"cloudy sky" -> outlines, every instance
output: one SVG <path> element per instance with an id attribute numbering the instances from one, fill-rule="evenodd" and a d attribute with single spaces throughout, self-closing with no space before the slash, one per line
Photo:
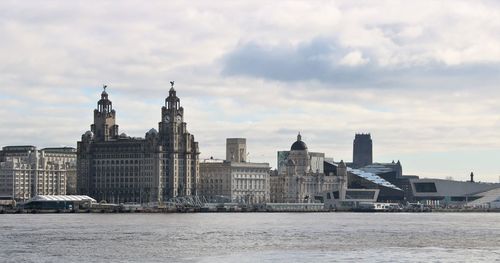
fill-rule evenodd
<path id="1" fill-rule="evenodd" d="M 356 132 L 371 132 L 374 142 L 374 158 L 379 162 L 401 160 L 405 174 L 465 180 L 473 170 L 478 180 L 498 182 L 500 175 L 500 21 L 500 3 L 493 1 L 179 1 L 48 1 L 40 2 L 3 0 L 0 4 L 0 145 L 75 146 L 81 135 L 90 128 L 92 113 L 100 94 L 102 85 L 107 83 L 121 132 L 138 137 L 160 122 L 160 111 L 168 92 L 170 80 L 174 80 L 185 111 L 188 128 L 200 143 L 201 157 L 225 157 L 225 137 L 247 137 L 250 161 L 264 161 L 276 166 L 276 150 L 288 150 L 299 130 L 310 150 L 324 152 L 337 160 L 352 160 L 352 141 Z"/>

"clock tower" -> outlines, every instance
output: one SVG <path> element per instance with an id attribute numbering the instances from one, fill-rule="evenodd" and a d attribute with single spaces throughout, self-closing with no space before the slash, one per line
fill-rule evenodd
<path id="1" fill-rule="evenodd" d="M 194 136 L 188 132 L 184 120 L 184 110 L 180 104 L 180 100 L 177 96 L 174 87 L 174 83 L 172 80 L 168 98 L 165 99 L 165 106 L 162 107 L 162 119 L 159 125 L 159 139 L 162 149 L 164 158 L 164 195 L 166 200 L 170 197 L 197 195 L 197 188 L 199 169 L 199 162 L 198 158 L 199 154 L 198 147 L 198 143 L 194 141 Z"/>
<path id="2" fill-rule="evenodd" d="M 161 110 L 161 119 L 159 123 L 159 131 L 151 129 L 145 134 L 145 138 L 131 137 L 123 133 L 118 136 L 118 126 L 115 122 L 116 114 L 108 97 L 105 85 L 94 113 L 94 121 L 91 127 L 91 131 L 86 131 L 77 143 L 77 185 L 79 194 L 91 196 L 100 201 L 104 200 L 111 203 L 130 202 L 146 203 L 155 202 L 167 202 L 172 198 L 197 195 L 199 178 L 199 159 L 198 142 L 194 141 L 194 136 L 187 131 L 184 119 L 184 111 L 177 96 L 172 82 L 172 86 Z"/>
<path id="3" fill-rule="evenodd" d="M 165 100 L 165 105 L 162 109 L 162 119 L 159 126 L 160 134 L 170 133 L 177 133 L 179 129 L 177 128 L 182 125 L 184 112 L 183 107 L 180 106 L 180 99 L 176 96 L 176 92 L 173 86 L 173 81 L 172 85 L 169 91 L 169 96 Z"/>

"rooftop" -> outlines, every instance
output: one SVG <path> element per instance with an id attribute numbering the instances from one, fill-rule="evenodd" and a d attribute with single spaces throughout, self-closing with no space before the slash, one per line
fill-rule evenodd
<path id="1" fill-rule="evenodd" d="M 363 178 L 376 184 L 382 186 L 390 188 L 397 190 L 401 190 L 400 188 L 396 186 L 384 179 L 374 173 L 369 172 L 365 172 L 361 170 L 357 169 L 353 169 L 348 167 L 347 170 L 349 172 Z"/>
<path id="2" fill-rule="evenodd" d="M 43 148 L 42 151 L 48 152 L 65 153 L 76 153 L 77 149 L 73 147 L 50 147 L 46 148 Z"/>
<path id="3" fill-rule="evenodd" d="M 293 151 L 301 151 L 306 150 L 308 149 L 306 144 L 302 141 L 300 133 L 297 136 L 297 141 L 292 144 L 291 149 Z"/>
<path id="4" fill-rule="evenodd" d="M 88 196 L 84 195 L 38 195 L 34 197 L 29 201 L 85 201 L 96 202 L 96 200 Z"/>

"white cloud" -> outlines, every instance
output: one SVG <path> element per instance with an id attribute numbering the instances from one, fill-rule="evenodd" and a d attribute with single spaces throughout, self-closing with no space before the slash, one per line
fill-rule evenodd
<path id="1" fill-rule="evenodd" d="M 352 51 L 347 54 L 340 60 L 340 64 L 352 67 L 364 65 L 368 63 L 369 62 L 369 58 L 365 58 L 360 51 Z"/>
<path id="2" fill-rule="evenodd" d="M 498 106 L 500 101 L 498 66 L 500 62 L 500 19 L 497 2 L 489 1 L 416 1 L 412 2 L 376 1 L 278 1 L 264 4 L 252 1 L 225 2 L 123 1 L 119 3 L 102 1 L 50 1 L 36 4 L 13 1 L 1 1 L 0 12 L 0 144 L 73 145 L 89 127 L 101 84 L 106 83 L 117 111 L 119 128 L 133 136 L 142 136 L 149 128 L 157 126 L 161 107 L 169 89 L 169 80 L 174 80 L 185 109 L 188 128 L 200 142 L 202 156 L 223 156 L 225 137 L 247 136 L 253 160 L 275 162 L 276 150 L 288 148 L 300 129 L 312 150 L 323 151 L 336 158 L 350 160 L 353 132 L 368 131 L 374 135 L 376 156 L 389 159 L 403 157 L 413 173 L 429 174 L 435 172 L 446 175 L 435 163 L 427 167 L 419 161 L 430 152 L 445 152 L 465 154 L 471 149 L 480 149 L 473 156 L 500 151 Z M 248 74 L 251 65 L 244 63 L 236 74 L 223 74 L 228 56 L 247 47 L 250 42 L 257 53 L 241 53 L 255 62 L 252 73 Z M 495 181 L 500 171 L 498 164 L 482 163 L 478 169 Z M 444 160 L 441 165 L 450 167 L 458 164 Z"/>

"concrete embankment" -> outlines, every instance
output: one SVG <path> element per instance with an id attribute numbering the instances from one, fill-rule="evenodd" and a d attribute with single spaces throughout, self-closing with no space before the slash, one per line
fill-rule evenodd
<path id="1" fill-rule="evenodd" d="M 257 213 L 307 213 L 330 212 L 366 212 L 389 213 L 420 213 L 424 212 L 443 213 L 477 213 L 500 212 L 500 209 L 488 209 L 484 208 L 480 209 L 445 209 L 441 208 L 430 211 L 379 211 L 357 210 L 344 210 L 340 211 L 330 210 L 285 210 L 245 209 L 218 209 L 212 210 L 200 208 L 185 208 L 179 209 L 173 208 L 150 208 L 129 210 L 119 209 L 86 209 L 64 210 L 49 210 L 27 209 L 18 208 L 20 209 L 0 209 L 0 214 L 32 214 L 55 213 L 246 213 L 250 212 Z"/>

